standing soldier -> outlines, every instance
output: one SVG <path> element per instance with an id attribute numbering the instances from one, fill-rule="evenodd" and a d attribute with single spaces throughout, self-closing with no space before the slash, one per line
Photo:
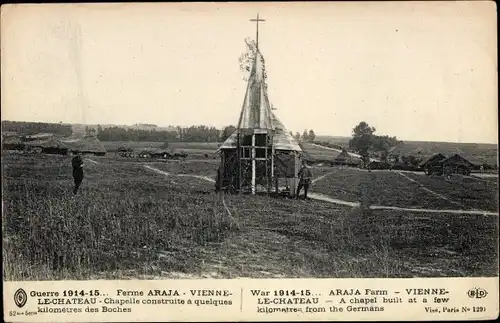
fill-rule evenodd
<path id="1" fill-rule="evenodd" d="M 306 200 L 307 198 L 307 194 L 309 187 L 311 183 L 312 174 L 310 170 L 307 166 L 305 161 L 304 161 L 298 173 L 299 182 L 297 190 L 296 199 L 298 199 L 302 186 L 304 189 L 304 196 Z"/>
<path id="2" fill-rule="evenodd" d="M 83 180 L 84 175 L 83 174 L 83 161 L 81 157 L 80 153 L 77 152 L 76 156 L 73 157 L 72 161 L 73 173 L 74 183 L 75 185 L 73 191 L 74 195 L 76 195 L 81 184 Z"/>

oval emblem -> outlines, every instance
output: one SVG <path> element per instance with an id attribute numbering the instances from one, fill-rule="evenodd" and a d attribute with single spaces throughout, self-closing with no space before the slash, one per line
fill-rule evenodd
<path id="1" fill-rule="evenodd" d="M 21 288 L 19 288 L 14 294 L 14 301 L 17 306 L 21 308 L 26 304 L 27 300 L 27 295 L 25 291 Z"/>
<path id="2" fill-rule="evenodd" d="M 467 294 L 470 298 L 475 298 L 480 299 L 486 297 L 488 294 L 486 290 L 482 288 L 476 288 L 473 288 L 468 291 Z"/>

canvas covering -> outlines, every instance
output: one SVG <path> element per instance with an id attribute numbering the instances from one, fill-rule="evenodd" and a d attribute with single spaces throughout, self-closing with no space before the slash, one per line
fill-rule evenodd
<path id="1" fill-rule="evenodd" d="M 291 134 L 287 130 L 283 124 L 272 111 L 267 94 L 265 90 L 263 74 L 263 68 L 260 51 L 257 51 L 253 66 L 251 71 L 243 104 L 238 124 L 237 131 L 227 138 L 225 142 L 221 145 L 219 149 L 235 149 L 237 146 L 237 132 L 246 133 L 249 131 L 265 130 L 265 131 L 273 134 L 273 145 L 276 150 L 288 150 L 302 152 L 301 148 Z"/>
<path id="2" fill-rule="evenodd" d="M 265 92 L 265 87 L 263 74 L 264 74 L 261 55 L 259 51 L 257 51 L 248 82 L 242 109 L 237 129 L 272 129 L 271 110 L 268 98 Z"/>

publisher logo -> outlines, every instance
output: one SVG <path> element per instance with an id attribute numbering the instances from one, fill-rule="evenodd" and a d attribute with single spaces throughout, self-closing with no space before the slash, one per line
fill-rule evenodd
<path id="1" fill-rule="evenodd" d="M 27 300 L 27 295 L 25 291 L 21 288 L 19 288 L 14 294 L 14 301 L 16 305 L 20 308 L 21 308 L 26 304 Z"/>
<path id="2" fill-rule="evenodd" d="M 467 293 L 467 294 L 470 298 L 474 298 L 478 299 L 485 298 L 488 294 L 486 290 L 481 288 L 471 288 Z"/>

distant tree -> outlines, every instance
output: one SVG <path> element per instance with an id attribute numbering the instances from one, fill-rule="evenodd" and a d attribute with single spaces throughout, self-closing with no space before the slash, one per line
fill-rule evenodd
<path id="1" fill-rule="evenodd" d="M 349 143 L 349 147 L 358 152 L 362 156 L 368 155 L 368 152 L 371 147 L 373 134 L 376 130 L 374 127 L 370 127 L 366 122 L 362 121 L 353 129 L 353 136 Z"/>
<path id="2" fill-rule="evenodd" d="M 101 131 L 102 132 L 103 129 L 101 125 L 98 124 L 97 127 L 97 133 L 98 135 Z"/>
<path id="3" fill-rule="evenodd" d="M 236 131 L 236 127 L 235 127 L 231 125 L 226 127 L 225 127 L 222 132 L 220 140 L 223 141 L 224 141 Z"/>
<path id="4" fill-rule="evenodd" d="M 296 132 L 295 136 L 294 136 L 296 141 L 299 142 L 301 141 L 301 137 L 299 132 Z"/>
<path id="5" fill-rule="evenodd" d="M 304 141 L 308 141 L 309 139 L 307 130 L 304 130 L 303 134 L 302 135 L 302 140 Z"/>
<path id="6" fill-rule="evenodd" d="M 309 131 L 308 137 L 309 141 L 314 141 L 316 137 L 315 133 L 312 129 L 310 130 Z"/>
<path id="7" fill-rule="evenodd" d="M 402 143 L 402 141 L 398 141 L 396 137 L 390 137 L 386 135 L 380 136 L 374 134 L 376 130 L 374 127 L 370 127 L 367 123 L 363 121 L 358 124 L 353 130 L 353 134 L 352 138 L 349 142 L 349 147 L 357 152 L 361 155 L 368 155 L 370 151 L 377 154 L 381 156 L 382 159 L 387 159 L 388 155 L 390 149 Z"/>

